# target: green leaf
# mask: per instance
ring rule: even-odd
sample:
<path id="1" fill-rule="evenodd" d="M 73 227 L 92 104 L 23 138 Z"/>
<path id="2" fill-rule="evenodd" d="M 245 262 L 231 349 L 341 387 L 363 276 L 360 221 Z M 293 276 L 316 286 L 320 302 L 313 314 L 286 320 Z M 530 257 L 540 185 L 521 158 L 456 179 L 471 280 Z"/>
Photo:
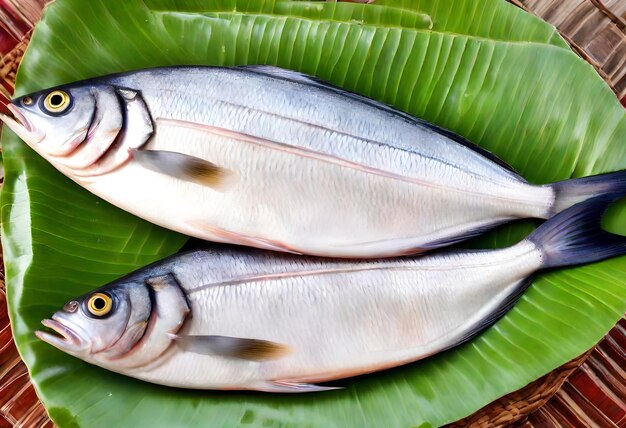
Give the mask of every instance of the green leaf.
<path id="1" fill-rule="evenodd" d="M 429 0 L 378 0 L 372 4 L 353 4 L 342 2 L 323 3 L 319 1 L 267 1 L 221 0 L 209 2 L 201 0 L 190 0 L 183 2 L 173 2 L 169 0 L 146 0 L 151 10 L 188 12 L 219 15 L 219 12 L 233 13 L 290 15 L 307 18 L 343 21 L 387 27 L 397 27 L 423 29 L 510 41 L 528 41 L 551 44 L 569 49 L 568 45 L 560 36 L 554 27 L 534 16 L 529 15 L 505 2 L 490 0 L 479 6 L 474 0 L 435 1 Z"/>
<path id="2" fill-rule="evenodd" d="M 376 6 L 323 4 L 323 11 L 305 9 L 309 4 L 219 0 L 207 11 L 199 0 L 179 10 L 166 1 L 57 0 L 50 6 L 34 34 L 18 75 L 18 95 L 49 86 L 113 72 L 159 65 L 267 63 L 303 71 L 380 100 L 462 134 L 508 161 L 530 180 L 537 183 L 626 168 L 626 117 L 614 96 L 591 67 L 565 49 L 552 28 L 498 0 L 385 1 Z M 591 347 L 626 312 L 626 258 L 541 275 L 518 303 L 503 319 L 471 343 L 418 363 L 342 383 L 347 389 L 326 393 L 291 396 L 254 393 L 176 390 L 144 383 L 88 365 L 35 339 L 33 332 L 42 320 L 71 298 L 178 249 L 186 238 L 139 220 L 94 197 L 54 170 L 8 131 L 3 136 L 6 182 L 2 195 L 2 231 L 11 319 L 15 338 L 39 395 L 59 426 L 244 426 L 435 426 L 461 418 L 502 395 L 519 388 Z M 495 246 L 518 238 L 530 228 L 517 225 L 479 241 Z M 622 205 L 607 220 L 611 229 L 626 234 L 626 211 Z M 432 20 L 432 30 L 423 29 L 424 15 Z"/>

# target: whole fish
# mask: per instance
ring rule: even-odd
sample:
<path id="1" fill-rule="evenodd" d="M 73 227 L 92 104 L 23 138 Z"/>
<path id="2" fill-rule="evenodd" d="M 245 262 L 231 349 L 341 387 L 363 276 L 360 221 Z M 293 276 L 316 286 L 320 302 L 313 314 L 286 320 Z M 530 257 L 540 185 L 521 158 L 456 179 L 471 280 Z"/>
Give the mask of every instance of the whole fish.
<path id="1" fill-rule="evenodd" d="M 67 353 L 104 368 L 153 383 L 194 389 L 248 389 L 272 392 L 302 392 L 332 389 L 315 383 L 358 375 L 412 362 L 460 344 L 487 327 L 505 312 L 530 282 L 528 277 L 540 269 L 591 262 L 626 253 L 626 237 L 611 234 L 600 229 L 600 217 L 614 197 L 601 196 L 581 203 L 555 216 L 518 244 L 505 249 L 449 252 L 410 258 L 357 261 L 300 257 L 287 254 L 274 254 L 253 249 L 200 250 L 175 256 L 147 267 L 69 302 L 43 324 L 57 333 L 36 331 L 36 336 Z"/>
<path id="2" fill-rule="evenodd" d="M 0 116 L 21 138 L 59 170 L 90 191 L 121 208 L 154 223 L 202 239 L 295 253 L 337 257 L 384 257 L 415 253 L 461 241 L 503 222 L 525 217 L 545 218 L 591 196 L 626 188 L 626 171 L 541 186 L 531 185 L 485 151 L 453 134 L 367 98 L 356 95 L 294 72 L 264 65 L 229 68 L 209 67 L 158 68 L 109 76 L 50 89 L 15 99 L 9 107 L 15 117 Z"/>

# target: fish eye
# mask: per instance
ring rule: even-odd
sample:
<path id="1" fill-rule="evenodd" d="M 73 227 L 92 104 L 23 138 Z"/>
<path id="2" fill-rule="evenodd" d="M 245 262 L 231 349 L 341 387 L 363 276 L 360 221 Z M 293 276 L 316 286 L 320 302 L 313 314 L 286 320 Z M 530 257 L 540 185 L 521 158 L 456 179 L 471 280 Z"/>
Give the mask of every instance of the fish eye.
<path id="1" fill-rule="evenodd" d="M 102 317 L 106 315 L 111 311 L 112 307 L 112 298 L 107 294 L 98 292 L 89 297 L 87 304 L 87 308 L 90 314 L 98 317 Z"/>
<path id="2" fill-rule="evenodd" d="M 33 104 L 33 100 L 30 96 L 26 96 L 22 98 L 22 104 L 26 106 L 29 106 Z"/>
<path id="3" fill-rule="evenodd" d="M 51 113 L 62 113 L 69 107 L 71 99 L 69 94 L 67 92 L 60 90 L 54 90 L 47 95 L 44 100 L 43 105 L 46 110 Z"/>

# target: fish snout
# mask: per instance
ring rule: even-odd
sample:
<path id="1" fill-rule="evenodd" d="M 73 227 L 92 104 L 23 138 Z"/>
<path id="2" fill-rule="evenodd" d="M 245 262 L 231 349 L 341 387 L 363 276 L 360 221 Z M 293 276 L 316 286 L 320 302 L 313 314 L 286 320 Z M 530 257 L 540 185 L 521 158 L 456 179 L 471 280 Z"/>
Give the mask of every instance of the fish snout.
<path id="1" fill-rule="evenodd" d="M 44 140 L 46 134 L 41 131 L 36 129 L 26 115 L 21 112 L 20 108 L 11 103 L 6 106 L 13 116 L 14 117 L 1 113 L 0 114 L 0 121 L 4 122 L 10 129 L 31 146 L 39 143 Z"/>
<path id="2" fill-rule="evenodd" d="M 36 337 L 53 346 L 65 352 L 72 354 L 80 354 L 86 352 L 90 349 L 90 342 L 82 337 L 79 330 L 56 312 L 51 319 L 46 319 L 42 320 L 42 324 L 49 329 L 53 331 L 53 333 L 42 331 L 35 331 Z"/>

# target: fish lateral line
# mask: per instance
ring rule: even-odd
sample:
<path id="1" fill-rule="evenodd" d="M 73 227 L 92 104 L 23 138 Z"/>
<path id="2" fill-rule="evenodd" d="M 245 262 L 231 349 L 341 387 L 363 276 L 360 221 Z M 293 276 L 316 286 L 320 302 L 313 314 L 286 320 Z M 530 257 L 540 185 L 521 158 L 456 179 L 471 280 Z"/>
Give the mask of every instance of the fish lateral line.
<path id="1" fill-rule="evenodd" d="M 381 177 L 430 188 L 489 197 L 501 200 L 514 201 L 521 200 L 514 196 L 508 197 L 489 195 L 483 192 L 478 192 L 451 186 L 443 188 L 440 184 L 414 177 L 407 176 L 353 162 L 342 158 L 317 151 L 296 146 L 231 130 L 224 128 L 177 119 L 159 117 L 155 119 L 157 124 L 174 127 L 181 127 L 207 133 L 221 137 L 233 139 L 239 141 L 253 144 L 257 146 L 298 156 L 354 170 Z M 529 200 L 524 203 L 533 204 Z M 522 181 L 521 184 L 528 184 Z"/>
<path id="2" fill-rule="evenodd" d="M 213 99 L 224 105 L 254 113 L 261 113 L 265 115 L 294 122 L 298 124 L 341 136 L 359 140 L 362 142 L 403 152 L 418 155 L 424 158 L 458 170 L 464 171 L 460 166 L 437 157 L 431 156 L 406 148 L 395 147 L 391 144 L 357 135 L 319 124 L 308 122 L 293 116 L 278 113 L 263 109 L 251 107 L 221 99 Z M 179 119 L 160 118 L 162 122 L 170 120 L 177 120 Z M 514 177 L 521 180 L 526 184 L 526 180 L 520 176 Z M 467 144 L 474 145 L 472 142 L 466 141 Z M 512 168 L 511 172 L 518 174 Z M 426 126 L 431 132 L 433 130 Z M 475 146 L 479 149 L 482 150 L 479 146 Z M 510 169 L 510 165 L 506 164 Z M 486 153 L 491 153 L 489 152 L 485 150 Z"/>
<path id="3" fill-rule="evenodd" d="M 239 285 L 248 283 L 259 282 L 298 277 L 304 277 L 330 275 L 336 274 L 364 272 L 381 270 L 395 272 L 432 271 L 447 271 L 460 270 L 480 266 L 487 266 L 488 264 L 483 261 L 474 263 L 462 265 L 440 266 L 426 266 L 422 265 L 410 266 L 381 266 L 380 264 L 364 267 L 362 266 L 346 268 L 322 268 L 314 270 L 286 272 L 246 276 L 238 279 L 207 283 L 186 291 L 186 295 L 190 295 L 213 287 Z M 475 250 L 478 251 L 492 251 L 490 250 Z"/>
<path id="4" fill-rule="evenodd" d="M 306 158 L 365 172 L 374 175 L 380 176 L 410 183 L 416 183 L 429 187 L 437 188 L 441 187 L 435 184 L 400 175 L 376 168 L 368 167 L 358 163 L 349 161 L 342 158 L 326 154 L 321 152 L 295 146 L 235 131 L 220 127 L 175 119 L 163 118 L 157 118 L 156 123 L 174 127 L 181 127 L 209 133 L 218 136 L 233 139 L 239 141 L 253 144 L 257 146 L 287 153 Z"/>
<path id="5" fill-rule="evenodd" d="M 421 126 L 435 133 L 444 135 L 459 144 L 483 156 L 507 170 L 515 178 L 527 182 L 511 165 L 488 150 L 472 142 L 460 135 L 454 132 L 419 118 L 413 116 L 401 110 L 387 104 L 334 85 L 322 79 L 304 74 L 296 71 L 268 65 L 248 65 L 244 66 L 234 67 L 242 70 L 274 78 L 288 81 L 322 89 L 343 96 L 350 98 L 360 103 L 363 103 L 395 117 L 400 118 L 410 124 L 414 125 Z M 371 0 L 361 0 L 361 2 L 368 2 Z"/>

